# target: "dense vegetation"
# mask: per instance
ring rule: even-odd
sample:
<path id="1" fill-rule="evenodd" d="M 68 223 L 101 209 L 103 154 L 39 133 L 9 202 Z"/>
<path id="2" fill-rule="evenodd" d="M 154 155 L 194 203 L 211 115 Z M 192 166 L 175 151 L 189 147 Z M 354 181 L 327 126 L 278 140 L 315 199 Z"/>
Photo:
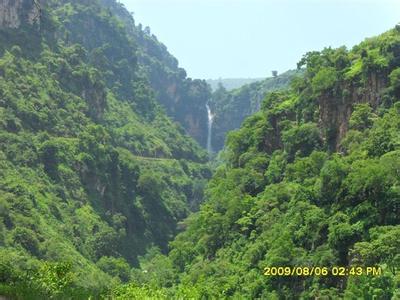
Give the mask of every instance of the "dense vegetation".
<path id="1" fill-rule="evenodd" d="M 246 117 L 251 115 L 260 110 L 262 101 L 269 92 L 287 88 L 291 80 L 296 76 L 300 76 L 302 71 L 288 71 L 278 76 L 269 78 L 244 85 L 239 88 L 231 90 L 225 87 L 223 82 L 216 88 L 209 103 L 214 116 L 212 130 L 212 147 L 215 152 L 219 151 L 223 148 L 226 137 L 229 131 L 238 129 Z"/>
<path id="2" fill-rule="evenodd" d="M 226 111 L 240 104 L 260 110 L 245 120 L 240 129 L 230 133 L 212 179 L 205 152 L 185 131 L 197 137 L 210 89 L 203 81 L 188 79 L 176 61 L 147 29 L 136 26 L 130 14 L 114 0 L 94 0 L 76 1 L 48 0 L 42 11 L 40 26 L 25 24 L 16 29 L 0 28 L 0 295 L 20 299 L 86 299 L 90 297 L 118 299 L 196 299 L 251 298 L 274 299 L 400 299 L 400 289 L 400 27 L 363 42 L 351 50 L 340 48 L 307 53 L 299 62 L 300 76 L 293 79 L 289 87 L 265 95 L 261 84 L 250 85 L 230 95 L 220 89 L 221 98 L 214 97 L 212 105 Z M 380 266 L 384 273 L 380 276 L 318 276 L 270 277 L 262 275 L 265 266 L 353 266 Z M 185 129 L 167 117 L 167 112 L 181 123 Z M 254 106 L 264 96 L 261 107 Z"/>
<path id="3" fill-rule="evenodd" d="M 224 161 L 216 170 L 206 192 L 207 199 L 198 213 L 193 214 L 185 221 L 186 230 L 178 235 L 172 243 L 168 257 L 155 254 L 145 257 L 141 264 L 143 270 L 149 270 L 145 277 L 134 277 L 135 283 L 117 292 L 123 295 L 132 295 L 129 289 L 144 283 L 153 288 L 147 294 L 167 299 L 173 294 L 185 289 L 193 298 L 294 299 L 399 299 L 400 295 L 400 136 L 400 75 L 400 31 L 393 29 L 377 37 L 368 39 L 350 51 L 340 48 L 307 53 L 300 62 L 305 75 L 294 80 L 289 89 L 269 94 L 263 102 L 261 111 L 246 119 L 240 130 L 230 133 L 222 157 Z M 263 276 L 265 266 L 379 266 L 383 271 L 382 276 Z"/>
<path id="4" fill-rule="evenodd" d="M 11 295 L 26 298 L 43 299 L 68 295 L 76 297 L 99 293 L 105 288 L 129 280 L 132 266 L 138 266 L 138 255 L 143 255 L 149 246 L 156 246 L 165 252 L 169 240 L 175 236 L 178 222 L 199 205 L 203 196 L 203 188 L 211 173 L 206 165 L 207 155 L 185 132 L 182 127 L 168 118 L 138 61 L 136 41 L 121 21 L 96 1 L 48 1 L 48 7 L 44 7 L 40 28 L 24 23 L 19 29 L 1 28 L 0 90 L 0 295 Z"/>
<path id="5" fill-rule="evenodd" d="M 113 71 L 105 74 L 107 82 L 115 88 L 120 90 L 126 98 L 131 97 L 131 81 L 133 77 L 130 67 L 137 64 L 135 71 L 138 77 L 145 77 L 154 91 L 155 97 L 165 110 L 167 114 L 182 125 L 191 136 L 195 138 L 200 145 L 205 146 L 207 137 L 207 113 L 205 105 L 211 97 L 211 90 L 204 80 L 195 80 L 188 78 L 184 69 L 178 67 L 178 60 L 167 51 L 166 46 L 159 42 L 156 36 L 152 34 L 149 27 L 144 27 L 140 24 L 136 25 L 132 15 L 126 10 L 122 4 L 113 0 L 92 0 L 84 3 L 77 1 L 53 0 L 48 2 L 52 12 L 58 23 L 56 30 L 57 37 L 61 39 L 68 44 L 76 43 L 84 46 L 90 53 L 91 58 L 104 68 Z M 115 31 L 110 30 L 108 23 L 113 22 Z M 108 60 L 103 60 L 105 55 Z M 117 79 L 114 75 L 119 75 Z"/>

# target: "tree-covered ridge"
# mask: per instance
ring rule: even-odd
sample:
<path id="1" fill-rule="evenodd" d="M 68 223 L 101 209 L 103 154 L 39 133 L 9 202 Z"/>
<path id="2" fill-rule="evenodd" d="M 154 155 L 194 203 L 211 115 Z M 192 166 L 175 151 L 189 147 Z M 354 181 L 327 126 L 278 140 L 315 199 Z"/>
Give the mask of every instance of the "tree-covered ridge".
<path id="1" fill-rule="evenodd" d="M 229 90 L 220 84 L 217 89 L 213 92 L 212 98 L 209 104 L 214 116 L 212 130 L 212 147 L 215 152 L 219 151 L 223 148 L 228 131 L 239 129 L 245 118 L 260 110 L 262 101 L 269 92 L 287 88 L 292 79 L 296 76 L 300 76 L 302 72 L 297 70 L 295 71 L 288 71 L 278 76 L 269 78 L 244 85 L 237 89 Z"/>
<path id="2" fill-rule="evenodd" d="M 186 230 L 178 235 L 170 245 L 171 249 L 167 259 L 157 254 L 140 263 L 147 270 L 152 267 L 153 273 L 125 288 L 125 295 L 134 295 L 129 291 L 144 282 L 163 295 L 159 298 L 168 299 L 169 295 L 188 287 L 188 294 L 195 298 L 228 299 L 398 299 L 400 295 L 400 175 L 400 104 L 399 100 L 400 30 L 393 29 L 377 37 L 367 39 L 350 51 L 342 48 L 307 53 L 298 65 L 304 68 L 304 76 L 293 81 L 289 89 L 269 94 L 264 101 L 261 111 L 246 119 L 241 128 L 229 134 L 223 156 L 225 162 L 217 168 L 206 192 L 207 199 L 198 213 L 193 214 L 185 221 Z M 322 267 L 345 266 L 379 266 L 384 273 L 380 276 L 263 276 L 263 269 L 268 266 L 317 266 Z M 153 265 L 164 265 L 162 270 L 155 269 Z"/>
<path id="3" fill-rule="evenodd" d="M 136 24 L 130 13 L 128 13 L 123 4 L 110 0 L 103 0 L 99 1 L 107 8 L 108 15 L 114 16 L 124 23 L 127 29 L 129 37 L 133 39 L 137 47 L 136 55 L 140 74 L 148 79 L 156 94 L 156 99 L 165 109 L 168 115 L 181 124 L 185 129 L 198 143 L 204 147 L 206 146 L 207 132 L 207 117 L 206 104 L 211 97 L 211 90 L 207 83 L 203 80 L 188 78 L 185 70 L 179 67 L 177 59 L 169 53 L 166 46 L 160 42 L 154 34 L 152 34 L 150 28 L 141 24 Z M 76 17 L 81 18 L 78 14 Z M 71 24 L 75 24 L 72 20 Z M 74 27 L 78 29 L 81 27 Z"/>
<path id="4" fill-rule="evenodd" d="M 56 36 L 61 39 L 68 45 L 77 43 L 82 45 L 89 51 L 91 59 L 108 69 L 106 76 L 106 85 L 124 94 L 124 98 L 129 98 L 132 94 L 132 81 L 135 73 L 149 81 L 151 87 L 155 94 L 155 98 L 172 118 L 183 126 L 188 134 L 195 138 L 202 146 L 206 146 L 207 132 L 207 113 L 205 104 L 211 97 L 211 90 L 205 81 L 188 78 L 184 69 L 179 68 L 177 59 L 168 52 L 166 46 L 159 42 L 156 36 L 151 33 L 149 27 L 144 27 L 140 24 L 136 25 L 132 16 L 121 3 L 111 0 L 92 1 L 85 2 L 79 1 L 47 0 L 47 5 L 51 8 L 53 18 L 58 25 L 56 29 Z M 131 68 L 136 65 L 136 69 Z"/>
<path id="5" fill-rule="evenodd" d="M 206 164 L 207 155 L 182 127 L 167 117 L 162 107 L 158 104 L 155 92 L 139 68 L 136 43 L 121 20 L 109 16 L 107 10 L 96 1 L 48 1 L 44 8 L 40 27 L 24 24 L 17 28 L 1 28 L 0 89 L 0 295 L 32 299 L 65 298 L 86 298 L 100 293 L 103 289 L 129 280 L 132 266 L 138 265 L 138 255 L 143 255 L 149 246 L 156 246 L 165 252 L 169 241 L 176 235 L 178 223 L 202 202 L 204 184 L 211 174 Z M 61 16 L 72 19 L 71 23 L 65 22 Z M 94 26 L 98 31 L 89 31 Z"/>

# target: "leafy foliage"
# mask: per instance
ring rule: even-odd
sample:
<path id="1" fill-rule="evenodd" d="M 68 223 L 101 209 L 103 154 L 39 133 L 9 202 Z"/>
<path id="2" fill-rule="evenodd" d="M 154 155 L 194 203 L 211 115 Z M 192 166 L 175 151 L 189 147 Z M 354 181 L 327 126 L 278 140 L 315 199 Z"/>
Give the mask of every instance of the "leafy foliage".
<path id="1" fill-rule="evenodd" d="M 224 160 L 217 169 L 206 190 L 207 201 L 202 205 L 199 212 L 192 215 L 185 221 L 186 230 L 178 235 L 172 243 L 168 258 L 172 263 L 178 278 L 174 286 L 159 285 L 170 290 L 182 286 L 194 286 L 199 293 L 198 298 L 301 299 L 397 299 L 399 292 L 399 247 L 400 201 L 399 186 L 400 146 L 399 129 L 400 115 L 396 71 L 400 63 L 397 50 L 400 44 L 399 31 L 391 30 L 378 37 L 367 40 L 351 51 L 341 48 L 307 53 L 299 63 L 304 69 L 304 77 L 295 79 L 287 90 L 270 93 L 263 102 L 261 111 L 246 119 L 240 129 L 229 134 L 225 151 L 219 156 Z M 263 276 L 263 268 L 267 267 L 323 266 L 379 266 L 384 273 L 380 276 L 297 276 Z M 362 95 L 356 89 L 364 90 Z"/>
<path id="2" fill-rule="evenodd" d="M 152 86 L 138 64 L 136 34 L 143 33 L 133 24 L 125 24 L 119 17 L 110 15 L 110 9 L 119 5 L 113 1 L 101 4 L 97 1 L 48 1 L 43 10 L 43 25 L 40 33 L 33 28 L 1 29 L 0 36 L 11 34 L 14 38 L 1 46 L 0 73 L 0 217 L 1 276 L 0 294 L 12 297 L 39 299 L 60 298 L 88 298 L 131 278 L 131 268 L 139 264 L 138 257 L 155 244 L 166 253 L 169 242 L 178 230 L 178 222 L 184 218 L 202 201 L 204 184 L 198 185 L 210 177 L 206 154 L 181 126 L 167 117 Z M 30 52 L 24 44 L 34 47 L 24 30 L 32 30 L 37 40 L 34 52 Z M 167 52 L 150 37 L 151 43 L 162 52 Z M 15 268 L 11 262 L 16 256 L 21 263 Z M 189 82 L 187 89 L 195 88 Z"/>
<path id="3" fill-rule="evenodd" d="M 120 299 L 217 299 L 232 298 L 291 299 L 336 298 L 395 299 L 399 296 L 400 137 L 399 66 L 400 33 L 395 29 L 365 41 L 350 51 L 343 47 L 308 53 L 298 62 L 303 76 L 296 77 L 288 88 L 267 94 L 258 112 L 245 120 L 240 129 L 229 134 L 221 162 L 203 194 L 203 189 L 210 176 L 206 153 L 175 123 L 168 118 L 158 102 L 167 106 L 166 111 L 185 124 L 194 120 L 193 109 L 204 108 L 209 96 L 208 86 L 202 81 L 188 79 L 176 61 L 147 29 L 136 25 L 124 8 L 113 0 L 83 1 L 49 0 L 44 11 L 42 33 L 30 27 L 1 31 L 0 91 L 0 295 L 19 299 L 86 299 L 90 297 Z M 353 266 L 379 266 L 384 272 L 382 276 L 339 277 L 335 276 L 271 277 L 262 275 L 265 266 Z M 231 99 L 254 99 L 254 84 L 229 94 L 220 89 L 216 93 L 223 111 L 239 111 L 243 104 Z M 168 107 L 173 99 L 185 102 Z"/>

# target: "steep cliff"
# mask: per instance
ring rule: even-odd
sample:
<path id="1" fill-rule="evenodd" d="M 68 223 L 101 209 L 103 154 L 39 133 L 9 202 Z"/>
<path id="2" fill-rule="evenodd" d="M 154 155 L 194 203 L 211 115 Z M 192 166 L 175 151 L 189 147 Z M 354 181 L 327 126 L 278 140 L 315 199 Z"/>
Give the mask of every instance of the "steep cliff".
<path id="1" fill-rule="evenodd" d="M 306 64 L 311 65 L 305 75 L 309 87 L 297 87 L 303 89 L 300 95 L 300 101 L 309 101 L 317 104 L 318 122 L 322 137 L 333 151 L 339 150 L 341 141 L 349 130 L 349 121 L 356 105 L 364 103 L 377 113 L 394 102 L 389 96 L 390 74 L 396 69 L 400 56 L 400 50 L 397 44 L 398 39 L 397 28 L 391 31 L 379 37 L 368 39 L 349 52 L 343 48 L 335 49 L 326 49 L 319 54 L 312 52 L 308 53 L 298 65 Z M 315 65 L 321 61 L 326 63 L 327 68 L 320 68 Z M 310 110 L 307 117 L 311 117 Z"/>
<path id="2" fill-rule="evenodd" d="M 0 0 L 0 28 L 18 28 L 24 24 L 35 25 L 40 26 L 41 10 L 44 0 Z"/>
<path id="3" fill-rule="evenodd" d="M 320 95 L 318 98 L 319 112 L 319 127 L 328 129 L 323 132 L 324 139 L 325 138 L 333 150 L 340 150 L 340 143 L 347 133 L 349 129 L 349 121 L 354 108 L 358 104 L 364 103 L 369 105 L 376 112 L 382 103 L 383 94 L 389 83 L 387 74 L 378 74 L 373 72 L 366 75 L 366 78 L 360 83 L 355 83 L 350 80 L 345 82 L 341 83 L 339 89 L 343 91 L 341 95 L 329 93 Z"/>
<path id="4" fill-rule="evenodd" d="M 302 74 L 302 71 L 288 71 L 276 77 L 267 78 L 253 83 L 244 85 L 240 88 L 229 91 L 227 90 L 221 85 L 214 91 L 210 102 L 210 106 L 214 115 L 212 134 L 212 147 L 214 151 L 218 151 L 223 148 L 226 136 L 228 132 L 239 128 L 245 118 L 260 110 L 262 101 L 268 93 L 281 89 L 287 88 L 290 82 L 293 78 Z"/>
<path id="5" fill-rule="evenodd" d="M 125 25 L 125 29 L 129 37 L 130 42 L 135 43 L 136 51 L 135 56 L 129 55 L 127 51 L 123 54 L 126 59 L 125 66 L 117 66 L 127 69 L 129 65 L 138 64 L 138 69 L 134 71 L 150 83 L 157 100 L 171 117 L 185 128 L 186 132 L 194 138 L 201 145 L 205 148 L 207 137 L 207 118 L 206 103 L 211 97 L 211 90 L 204 80 L 195 80 L 188 78 L 185 70 L 179 67 L 177 59 L 168 52 L 167 47 L 158 40 L 148 27 L 144 27 L 140 24 L 136 24 L 132 16 L 121 3 L 110 0 L 101 0 L 102 5 L 104 5 L 106 14 L 102 16 L 92 14 L 86 10 L 76 1 L 51 1 L 53 9 L 57 9 L 57 19 L 64 24 L 63 28 L 59 28 L 58 36 L 67 38 L 67 43 L 81 43 L 90 51 L 101 52 L 107 56 L 112 50 L 115 56 L 124 49 L 130 50 L 126 45 L 121 45 L 117 35 L 113 42 L 108 45 L 108 49 L 100 49 L 99 45 L 104 45 L 104 35 L 107 34 L 104 24 L 106 18 L 113 18 Z M 129 98 L 131 92 L 125 83 L 121 83 L 125 89 L 125 97 Z M 74 14 L 68 14 L 68 9 L 66 9 L 70 4 L 75 7 Z M 110 67 L 115 73 L 116 67 L 110 58 Z M 129 60 L 130 56 L 135 57 L 136 61 Z M 85 28 L 85 34 L 80 30 Z M 114 56 L 113 60 L 118 59 Z"/>
<path id="6" fill-rule="evenodd" d="M 178 67 L 178 62 L 157 39 L 148 29 L 144 28 L 139 24 L 136 28 L 136 37 L 139 47 L 139 64 L 141 72 L 148 78 L 152 86 L 156 92 L 158 101 L 162 104 L 168 114 L 181 124 L 186 129 L 188 133 L 198 141 L 201 146 L 206 147 L 207 135 L 207 115 L 206 104 L 211 98 L 211 89 L 207 83 L 203 80 L 194 79 L 188 78 L 184 69 Z"/>

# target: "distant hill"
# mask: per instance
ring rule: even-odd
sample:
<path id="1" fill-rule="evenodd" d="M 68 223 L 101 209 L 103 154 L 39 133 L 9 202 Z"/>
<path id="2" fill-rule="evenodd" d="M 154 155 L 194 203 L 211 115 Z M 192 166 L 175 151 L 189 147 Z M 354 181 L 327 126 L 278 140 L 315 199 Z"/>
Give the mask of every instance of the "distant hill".
<path id="1" fill-rule="evenodd" d="M 218 88 L 219 83 L 221 83 L 224 88 L 229 91 L 238 88 L 242 87 L 244 85 L 250 84 L 254 82 L 261 81 L 265 78 L 221 78 L 219 79 L 209 79 L 205 81 L 211 86 L 211 87 L 213 91 L 217 90 Z"/>
<path id="2" fill-rule="evenodd" d="M 212 100 L 210 104 L 212 112 L 215 117 L 213 122 L 212 131 L 212 139 L 211 143 L 214 151 L 218 151 L 223 148 L 226 135 L 229 131 L 234 130 L 239 128 L 246 117 L 260 110 L 261 103 L 267 94 L 274 91 L 287 88 L 292 79 L 296 76 L 300 76 L 303 71 L 294 70 L 290 70 L 275 77 L 271 77 L 247 84 L 242 85 L 238 88 L 229 91 L 225 86 L 219 87 L 213 92 Z"/>

